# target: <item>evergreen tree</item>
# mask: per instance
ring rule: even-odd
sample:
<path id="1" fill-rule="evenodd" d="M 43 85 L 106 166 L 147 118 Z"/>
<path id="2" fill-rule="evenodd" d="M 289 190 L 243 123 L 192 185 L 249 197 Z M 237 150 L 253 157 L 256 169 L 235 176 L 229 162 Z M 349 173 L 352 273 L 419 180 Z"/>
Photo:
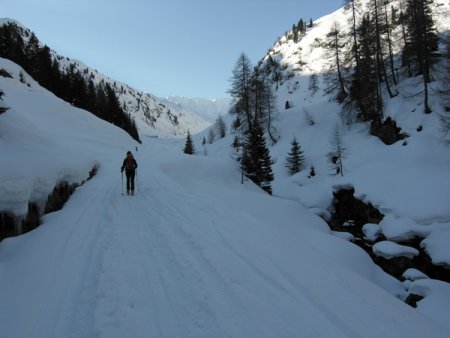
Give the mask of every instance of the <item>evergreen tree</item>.
<path id="1" fill-rule="evenodd" d="M 448 144 L 450 144 L 450 36 L 447 36 L 445 41 L 446 53 L 445 55 L 447 63 L 443 70 L 443 78 L 442 80 L 443 86 L 440 92 L 442 96 L 444 107 L 444 112 L 441 116 L 442 128 L 443 133 L 442 134 L 443 141 Z"/>
<path id="2" fill-rule="evenodd" d="M 384 83 L 387 90 L 391 98 L 395 96 L 391 89 L 390 81 L 390 77 L 388 77 L 387 71 L 385 63 L 385 59 L 384 55 L 387 51 L 387 45 L 388 45 L 386 37 L 389 36 L 388 29 L 387 15 L 384 11 L 386 7 L 381 0 L 371 0 L 369 3 L 370 13 L 371 11 L 370 20 L 374 36 L 373 40 L 375 45 L 374 44 L 376 66 L 377 76 L 379 80 L 379 87 L 381 87 L 381 83 Z"/>
<path id="3" fill-rule="evenodd" d="M 216 135 L 214 131 L 215 130 L 211 128 L 210 130 L 209 128 L 208 139 L 208 143 L 211 144 L 215 141 Z"/>
<path id="4" fill-rule="evenodd" d="M 318 77 L 316 73 L 314 73 L 310 76 L 309 81 L 308 90 L 310 91 L 312 96 L 314 96 L 317 92 L 319 90 L 318 83 Z"/>
<path id="5" fill-rule="evenodd" d="M 0 105 L 0 114 L 4 113 L 8 108 L 4 107 L 5 106 Z M 3 101 L 3 98 L 2 98 L 4 94 L 3 90 L 0 89 L 0 100 Z"/>
<path id="6" fill-rule="evenodd" d="M 298 41 L 298 30 L 295 24 L 294 24 L 292 28 L 293 40 L 296 44 Z"/>
<path id="7" fill-rule="evenodd" d="M 300 145 L 297 140 L 295 136 L 291 142 L 291 149 L 286 160 L 286 167 L 287 167 L 290 174 L 293 175 L 301 171 L 303 168 L 304 157 L 303 152 Z"/>
<path id="8" fill-rule="evenodd" d="M 190 154 L 190 155 L 194 154 L 195 151 L 192 138 L 190 133 L 188 130 L 188 132 L 185 145 L 183 152 L 186 154 Z"/>
<path id="9" fill-rule="evenodd" d="M 404 9 L 402 8 L 401 12 L 400 10 L 399 22 L 401 26 L 402 30 L 402 38 L 404 46 L 407 46 L 408 42 L 407 31 L 407 20 Z M 410 58 L 409 53 L 405 50 L 407 49 L 403 48 L 402 55 L 402 66 L 407 67 L 408 76 L 412 78 L 412 71 Z"/>
<path id="10" fill-rule="evenodd" d="M 224 121 L 222 116 L 220 115 L 219 115 L 216 120 L 215 125 L 217 132 L 219 136 L 219 138 L 224 138 L 226 135 L 226 125 Z"/>
<path id="11" fill-rule="evenodd" d="M 330 163 L 333 170 L 333 174 L 338 175 L 344 176 L 343 165 L 343 159 L 346 155 L 346 148 L 343 141 L 343 136 L 340 128 L 337 124 L 333 130 L 329 140 L 332 150 L 328 155 L 328 159 Z"/>
<path id="12" fill-rule="evenodd" d="M 238 115 L 235 120 L 232 123 L 232 129 L 236 131 L 241 128 L 241 121 Z"/>
<path id="13" fill-rule="evenodd" d="M 263 129 L 262 128 L 258 121 L 255 121 L 253 129 L 248 131 L 245 140 L 242 158 L 241 159 L 241 166 L 244 174 L 264 190 L 270 194 L 272 194 L 271 182 L 274 178 L 271 166 L 272 162 L 269 150 L 267 147 Z"/>
<path id="14" fill-rule="evenodd" d="M 424 113 L 431 113 L 431 109 L 428 100 L 428 85 L 431 81 L 431 77 L 430 72 L 434 57 L 438 47 L 438 37 L 436 33 L 434 21 L 432 15 L 433 0 L 406 0 L 406 11 L 405 15 L 407 31 L 406 38 L 406 44 L 404 50 L 404 54 L 408 59 L 415 74 L 422 76 L 424 88 Z"/>
<path id="15" fill-rule="evenodd" d="M 352 79 L 349 92 L 351 97 L 344 103 L 344 111 L 347 115 L 347 124 L 355 120 L 354 116 L 356 113 L 356 119 L 363 122 L 372 121 L 378 122 L 382 120 L 383 114 L 383 106 L 382 95 L 380 87 L 379 64 L 377 57 L 377 47 L 375 30 L 369 16 L 365 16 L 357 30 L 358 38 L 358 45 L 359 65 L 358 69 L 355 68 Z"/>
<path id="16" fill-rule="evenodd" d="M 305 31 L 305 24 L 303 19 L 300 19 L 297 26 L 300 33 L 304 33 Z"/>
<path id="17" fill-rule="evenodd" d="M 236 149 L 238 151 L 239 151 L 240 143 L 240 141 L 237 135 L 234 138 L 232 145 L 232 147 Z"/>

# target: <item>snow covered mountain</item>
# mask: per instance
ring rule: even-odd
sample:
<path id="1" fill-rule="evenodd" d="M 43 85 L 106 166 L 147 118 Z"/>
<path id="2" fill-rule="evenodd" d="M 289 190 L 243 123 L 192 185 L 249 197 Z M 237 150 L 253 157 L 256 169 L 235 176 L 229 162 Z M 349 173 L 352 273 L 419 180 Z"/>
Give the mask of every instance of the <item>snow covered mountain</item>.
<path id="1" fill-rule="evenodd" d="M 41 226 L 24 235 L 0 241 L 0 288 L 3 292 L 0 308 L 0 332 L 7 337 L 288 337 L 450 337 L 449 283 L 427 276 L 427 272 L 404 268 L 402 281 L 384 272 L 373 260 L 416 256 L 417 250 L 407 241 L 413 238 L 436 266 L 450 267 L 450 211 L 450 152 L 442 141 L 440 115 L 444 113 L 437 90 L 432 91 L 433 114 L 423 114 L 415 77 L 401 80 L 396 98 L 386 100 L 386 114 L 393 117 L 410 137 L 389 147 L 370 134 L 368 123 L 356 123 L 349 128 L 341 123 L 340 106 L 324 94 L 322 50 L 313 43 L 327 33 L 332 20 L 348 18 L 348 11 L 342 9 L 318 21 L 297 44 L 284 38 L 272 48 L 273 57 L 284 61 L 282 81 L 273 84 L 278 96 L 278 113 L 273 122 L 280 140 L 270 146 L 275 176 L 272 198 L 247 179 L 241 185 L 241 173 L 231 145 L 235 136 L 229 127 L 227 136 L 211 144 L 200 145 L 207 131 L 194 136 L 196 156 L 182 154 L 184 139 L 143 137 L 141 145 L 131 139 L 124 131 L 60 99 L 38 85 L 21 67 L 6 59 L 0 59 L 0 88 L 5 94 L 0 102 L 9 109 L 0 115 L 0 230 L 9 214 L 23 217 L 32 201 L 42 206 L 56 184 L 86 181 L 93 167 L 99 168 L 95 176 L 77 189 L 63 209 L 43 216 Z M 364 236 L 373 241 L 368 253 L 356 245 L 349 233 L 331 231 L 326 221 L 333 212 L 333 194 L 342 188 L 354 188 L 356 197 L 380 210 L 385 215 L 380 223 L 365 224 Z M 173 117 L 190 120 L 173 106 L 115 83 L 122 102 L 140 118 L 139 127 L 143 135 L 180 136 L 183 127 L 174 127 Z M 136 197 L 124 197 L 120 166 L 126 150 L 132 150 L 139 164 Z M 327 155 L 330 151 L 330 136 L 337 126 L 341 129 L 346 150 L 343 176 L 332 175 Z M 284 163 L 294 135 L 298 138 L 305 156 L 304 170 L 290 177 Z M 450 8 L 442 1 L 437 1 L 436 13 L 441 27 L 446 27 Z M 410 294 L 423 297 L 414 309 L 403 302 Z M 318 89 L 314 94 L 308 89 L 312 72 L 317 74 Z M 432 84 L 436 90 L 441 83 L 437 80 Z M 234 117 L 226 116 L 229 125 Z"/>
<path id="2" fill-rule="evenodd" d="M 211 124 L 209 122 L 197 115 L 192 111 L 187 111 L 179 106 L 172 110 L 165 105 L 162 100 L 155 96 L 135 89 L 124 83 L 114 80 L 83 63 L 83 62 L 58 55 L 55 51 L 51 50 L 50 52 L 53 59 L 58 60 L 60 67 L 63 72 L 73 71 L 82 74 L 86 81 L 92 80 L 95 85 L 108 83 L 114 91 L 124 111 L 129 114 L 134 119 L 141 137 L 158 136 L 164 137 L 171 136 L 181 136 L 186 134 L 189 129 L 192 132 L 199 132 Z M 21 33 L 23 40 L 28 41 L 33 33 L 18 21 L 10 19 L 0 19 L 0 26 L 13 23 Z M 43 43 L 39 42 L 42 47 Z"/>
<path id="3" fill-rule="evenodd" d="M 327 60 L 323 43 L 327 35 L 332 29 L 337 24 L 343 35 L 350 33 L 352 26 L 352 6 L 343 6 L 342 8 L 315 21 L 312 27 L 306 27 L 303 33 L 299 34 L 296 42 L 293 38 L 293 32 L 289 31 L 272 46 L 258 64 L 259 69 L 269 68 L 269 78 L 282 87 L 280 91 L 295 99 L 299 97 L 303 99 L 311 96 L 308 88 L 310 76 L 314 74 L 322 74 L 328 72 L 331 65 L 335 65 L 335 59 Z M 436 29 L 441 34 L 447 34 L 450 29 L 450 17 L 448 0 L 434 0 L 433 13 L 436 23 Z M 401 25 L 398 26 L 391 32 L 392 36 L 394 53 L 398 53 L 403 46 Z M 393 16 L 392 11 L 398 16 L 400 12 L 405 7 L 401 0 L 392 0 L 387 2 L 389 14 Z M 356 0 L 355 2 L 358 6 L 357 15 L 360 20 L 368 12 L 369 0 Z"/>
<path id="4" fill-rule="evenodd" d="M 213 123 L 219 115 L 225 116 L 224 115 L 228 114 L 230 108 L 231 102 L 231 98 L 226 98 L 210 100 L 206 99 L 198 98 L 189 98 L 177 96 L 170 96 L 165 99 L 159 98 L 164 102 L 170 103 L 182 108 L 185 111 L 191 112 L 201 117 L 208 122 Z"/>

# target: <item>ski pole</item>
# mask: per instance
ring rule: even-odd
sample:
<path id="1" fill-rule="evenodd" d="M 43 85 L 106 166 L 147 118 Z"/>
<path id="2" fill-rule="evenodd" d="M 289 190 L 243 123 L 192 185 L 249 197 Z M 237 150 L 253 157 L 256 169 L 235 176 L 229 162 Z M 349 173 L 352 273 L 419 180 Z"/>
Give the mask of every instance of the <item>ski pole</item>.
<path id="1" fill-rule="evenodd" d="M 121 171 L 122 185 L 121 183 L 122 195 L 124 195 L 123 182 L 123 171 Z"/>
<path id="2" fill-rule="evenodd" d="M 136 168 L 136 175 L 137 187 L 138 193 L 139 191 L 139 185 L 138 172 Z"/>

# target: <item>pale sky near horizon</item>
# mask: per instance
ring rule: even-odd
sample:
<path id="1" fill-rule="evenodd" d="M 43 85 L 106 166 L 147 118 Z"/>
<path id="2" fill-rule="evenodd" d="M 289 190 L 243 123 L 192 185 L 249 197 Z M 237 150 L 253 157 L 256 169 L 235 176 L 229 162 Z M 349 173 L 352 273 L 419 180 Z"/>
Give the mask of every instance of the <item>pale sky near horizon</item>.
<path id="1" fill-rule="evenodd" d="M 33 31 L 41 41 L 60 54 L 83 62 L 117 81 L 124 82 L 137 89 L 162 97 L 173 95 L 214 99 L 226 97 L 232 70 L 241 52 L 245 53 L 255 65 L 272 46 L 274 42 L 300 20 L 317 19 L 338 9 L 343 5 L 344 0 L 317 0 L 313 1 L 291 0 L 184 0 L 0 0 L 0 17 L 16 19 Z"/>

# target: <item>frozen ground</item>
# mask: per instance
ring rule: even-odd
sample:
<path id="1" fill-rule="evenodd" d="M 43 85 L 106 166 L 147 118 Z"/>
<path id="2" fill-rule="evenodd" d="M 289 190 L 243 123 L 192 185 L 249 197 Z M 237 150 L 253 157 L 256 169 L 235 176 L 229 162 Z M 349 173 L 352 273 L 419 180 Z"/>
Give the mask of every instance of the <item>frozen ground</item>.
<path id="1" fill-rule="evenodd" d="M 203 157 L 190 157 L 180 153 L 178 144 L 168 141 L 156 141 L 141 148 L 136 154 L 139 165 L 139 193 L 133 197 L 121 196 L 120 164 L 123 151 L 106 151 L 98 159 L 102 165 L 98 175 L 87 184 L 78 189 L 62 211 L 45 216 L 43 226 L 26 235 L 5 240 L 0 245 L 0 287 L 3 293 L 0 311 L 0 329 L 8 337 L 317 337 L 449 337 L 450 331 L 397 299 L 376 285 L 373 279 L 386 278 L 364 253 L 352 245 L 331 235 L 323 221 L 294 202 L 269 197 L 252 186 L 239 184 L 239 174 L 228 161 Z"/>

